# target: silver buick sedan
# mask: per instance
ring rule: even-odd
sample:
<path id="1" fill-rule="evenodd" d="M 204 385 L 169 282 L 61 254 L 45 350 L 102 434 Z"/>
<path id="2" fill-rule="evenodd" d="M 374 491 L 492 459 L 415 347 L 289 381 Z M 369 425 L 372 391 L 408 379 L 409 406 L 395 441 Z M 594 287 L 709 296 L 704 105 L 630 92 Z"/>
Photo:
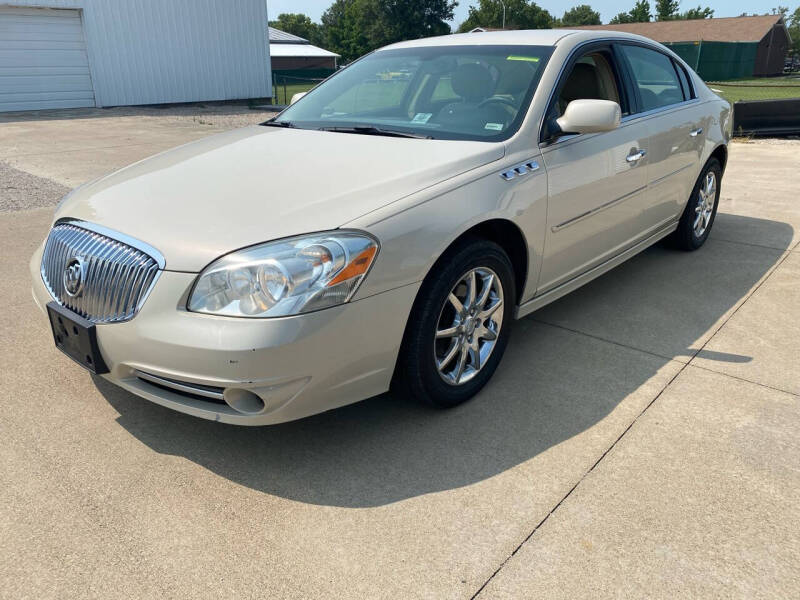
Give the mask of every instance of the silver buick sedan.
<path id="1" fill-rule="evenodd" d="M 130 166 L 74 190 L 58 206 L 50 234 L 31 260 L 34 298 L 49 319 L 56 346 L 84 368 L 147 400 L 199 417 L 241 425 L 272 424 L 305 417 L 393 389 L 437 407 L 454 407 L 476 394 L 491 379 L 506 348 L 514 321 L 572 291 L 663 238 L 687 252 L 701 248 L 713 227 L 732 126 L 731 109 L 674 52 L 647 39 L 615 32 L 544 30 L 455 35 L 400 43 L 378 50 L 336 73 L 269 122 L 203 139 Z"/>

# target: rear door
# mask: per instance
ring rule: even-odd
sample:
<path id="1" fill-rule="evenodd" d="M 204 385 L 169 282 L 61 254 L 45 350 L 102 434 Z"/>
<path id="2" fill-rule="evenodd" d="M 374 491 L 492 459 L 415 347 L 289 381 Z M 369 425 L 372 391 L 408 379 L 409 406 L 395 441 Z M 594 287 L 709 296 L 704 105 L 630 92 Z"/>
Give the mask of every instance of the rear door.
<path id="1" fill-rule="evenodd" d="M 537 293 L 543 293 L 591 269 L 631 246 L 640 233 L 642 213 L 646 199 L 646 167 L 648 156 L 648 125 L 635 121 L 627 122 L 612 132 L 558 137 L 551 132 L 552 124 L 570 101 L 583 98 L 612 100 L 620 103 L 623 115 L 631 114 L 630 86 L 623 77 L 618 56 L 610 45 L 596 45 L 582 48 L 567 65 L 547 113 L 541 142 L 542 157 L 547 169 L 549 195 L 546 240 L 541 273 Z"/>
<path id="2" fill-rule="evenodd" d="M 704 141 L 709 124 L 704 109 L 697 100 L 684 68 L 669 56 L 652 47 L 626 43 L 620 45 L 620 54 L 626 62 L 633 82 L 637 109 L 629 120 L 646 124 L 650 139 L 647 172 L 648 188 L 643 217 L 643 233 L 652 233 L 679 218 L 698 176 Z"/>

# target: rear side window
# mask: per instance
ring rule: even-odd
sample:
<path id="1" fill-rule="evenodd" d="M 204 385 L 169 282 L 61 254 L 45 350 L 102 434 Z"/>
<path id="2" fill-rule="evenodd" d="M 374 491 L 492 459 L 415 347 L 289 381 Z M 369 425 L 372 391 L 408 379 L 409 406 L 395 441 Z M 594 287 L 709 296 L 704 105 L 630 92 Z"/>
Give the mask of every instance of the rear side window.
<path id="1" fill-rule="evenodd" d="M 641 46 L 623 45 L 622 52 L 629 63 L 634 81 L 634 86 L 638 88 L 641 106 L 639 111 L 643 112 L 669 106 L 684 101 L 684 91 L 672 60 L 667 56 L 661 53 Z"/>
<path id="2" fill-rule="evenodd" d="M 688 79 L 688 76 L 684 68 L 676 62 L 673 62 L 674 65 L 677 71 L 683 88 L 684 94 L 684 99 L 687 100 L 691 99 L 694 97 L 692 89 Z"/>

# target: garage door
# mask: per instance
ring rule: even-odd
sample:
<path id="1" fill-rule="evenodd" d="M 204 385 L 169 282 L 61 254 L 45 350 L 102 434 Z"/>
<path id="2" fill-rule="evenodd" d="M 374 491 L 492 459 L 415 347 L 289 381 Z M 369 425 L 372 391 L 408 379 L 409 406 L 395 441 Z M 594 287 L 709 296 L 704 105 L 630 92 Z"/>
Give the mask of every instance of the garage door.
<path id="1" fill-rule="evenodd" d="M 0 7 L 0 111 L 28 110 L 95 106 L 94 96 L 80 14 L 77 10 L 32 9 Z"/>

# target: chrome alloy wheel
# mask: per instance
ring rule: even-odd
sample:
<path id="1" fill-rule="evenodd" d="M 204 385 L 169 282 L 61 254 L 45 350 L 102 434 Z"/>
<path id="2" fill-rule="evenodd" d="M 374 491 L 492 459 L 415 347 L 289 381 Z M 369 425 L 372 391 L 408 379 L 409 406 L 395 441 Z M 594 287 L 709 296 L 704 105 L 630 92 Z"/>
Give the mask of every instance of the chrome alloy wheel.
<path id="1" fill-rule="evenodd" d="M 694 233 L 697 238 L 701 238 L 706 231 L 711 220 L 716 200 L 717 185 L 715 172 L 709 171 L 706 175 L 705 180 L 698 193 L 695 209 L 695 218 L 693 224 Z"/>
<path id="2" fill-rule="evenodd" d="M 478 267 L 467 272 L 458 280 L 450 292 L 440 312 L 435 334 L 434 359 L 439 374 L 445 382 L 451 385 L 461 385 L 476 376 L 487 362 L 496 345 L 502 324 L 504 298 L 502 284 L 497 274 L 487 267 Z"/>

